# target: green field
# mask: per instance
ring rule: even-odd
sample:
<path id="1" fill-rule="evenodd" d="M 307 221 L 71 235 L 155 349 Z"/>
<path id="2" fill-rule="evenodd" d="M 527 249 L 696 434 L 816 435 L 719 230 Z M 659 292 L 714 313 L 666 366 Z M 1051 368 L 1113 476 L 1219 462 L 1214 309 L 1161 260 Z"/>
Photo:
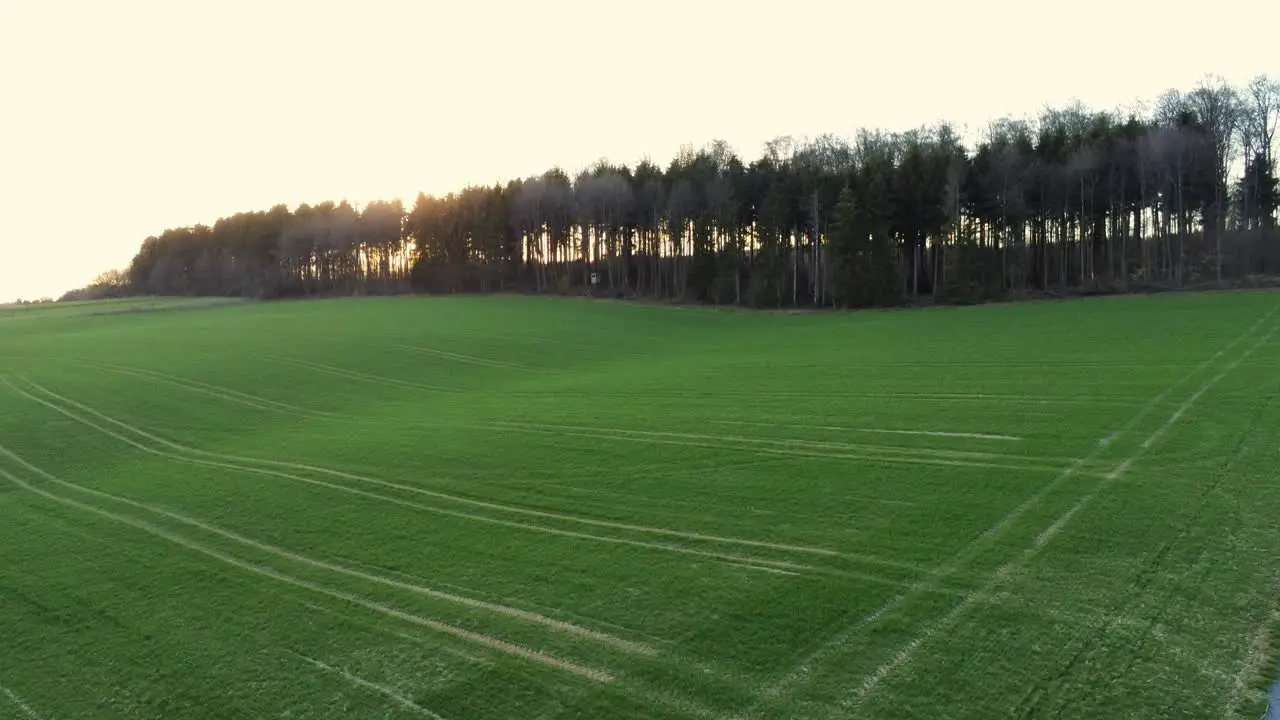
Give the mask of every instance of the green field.
<path id="1" fill-rule="evenodd" d="M 758 313 L 522 297 L 397 298 L 280 302 L 131 301 L 0 309 L 0 717 L 29 718 L 974 718 L 1257 718 L 1275 666 L 1280 584 L 1280 294 L 1260 292 L 1111 298 L 951 309 L 833 314 Z"/>

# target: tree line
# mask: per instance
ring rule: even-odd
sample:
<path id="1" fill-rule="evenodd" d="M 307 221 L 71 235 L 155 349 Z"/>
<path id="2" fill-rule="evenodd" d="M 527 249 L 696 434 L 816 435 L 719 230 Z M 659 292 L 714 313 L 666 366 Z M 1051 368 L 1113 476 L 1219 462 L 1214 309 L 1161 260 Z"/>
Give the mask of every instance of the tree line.
<path id="1" fill-rule="evenodd" d="M 1188 91 L 1165 91 L 1144 111 L 1097 111 L 1078 104 L 1046 110 L 1036 119 L 1006 119 L 993 123 L 972 148 L 946 123 L 904 132 L 860 131 L 855 137 L 779 138 L 767 143 L 760 158 L 747 162 L 721 141 L 683 149 L 665 168 L 646 160 L 632 167 L 602 161 L 573 177 L 558 168 L 503 184 L 467 187 L 443 196 L 420 194 L 410 209 L 394 199 L 356 207 L 344 201 L 238 213 L 209 225 L 175 228 L 146 239 L 118 284 L 135 294 L 275 297 L 404 292 L 584 292 L 756 306 L 854 307 L 914 301 L 967 302 L 1035 292 L 1081 292 L 1192 285 L 1280 273 L 1275 137 L 1280 118 L 1280 82 L 1263 74 L 1242 88 L 1211 77 Z"/>

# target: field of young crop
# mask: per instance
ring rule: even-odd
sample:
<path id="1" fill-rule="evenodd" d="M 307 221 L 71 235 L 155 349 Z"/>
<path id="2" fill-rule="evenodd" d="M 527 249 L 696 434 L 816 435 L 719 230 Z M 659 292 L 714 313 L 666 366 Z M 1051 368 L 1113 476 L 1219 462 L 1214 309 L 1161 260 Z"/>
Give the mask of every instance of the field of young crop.
<path id="1" fill-rule="evenodd" d="M 824 314 L 755 313 L 520 297 L 396 298 L 283 302 L 137 301 L 0 309 L 0 718 L 526 718 L 1258 718 L 1276 665 L 1280 593 L 1280 294 L 1259 292 L 1110 298 L 937 310 Z"/>

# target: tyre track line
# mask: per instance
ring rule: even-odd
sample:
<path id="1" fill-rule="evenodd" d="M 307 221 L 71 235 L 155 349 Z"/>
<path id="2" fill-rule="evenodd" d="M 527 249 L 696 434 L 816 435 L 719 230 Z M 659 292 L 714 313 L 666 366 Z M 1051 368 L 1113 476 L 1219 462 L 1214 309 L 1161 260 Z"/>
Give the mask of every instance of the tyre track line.
<path id="1" fill-rule="evenodd" d="M 1078 460 L 1004 516 L 994 525 L 968 543 L 948 561 L 931 571 L 927 577 L 913 584 L 903 593 L 893 598 L 869 614 L 839 628 L 816 648 L 808 653 L 783 676 L 763 690 L 760 701 L 746 712 L 754 717 L 763 701 L 786 697 L 807 680 L 813 668 L 829 656 L 842 650 L 857 633 L 896 610 L 908 600 L 931 588 L 943 578 L 959 571 L 960 567 L 980 550 L 983 544 L 1003 533 L 1031 508 L 1076 473 L 1084 463 L 1095 459 L 1113 444 L 1098 444 L 1090 454 Z M 1122 426 L 1107 436 L 1114 441 L 1128 433 L 1175 390 L 1212 365 L 1233 348 L 1246 340 L 1279 310 L 1277 305 L 1228 344 L 1150 400 Z M 918 636 L 910 645 L 910 650 L 899 651 L 905 661 L 922 641 Z M 883 666 L 873 674 L 881 677 L 870 684 L 872 688 L 892 669 Z M 989 591 L 971 593 L 968 597 L 975 598 L 990 595 Z M 860 690 L 858 697 L 865 696 L 866 690 Z"/>
<path id="2" fill-rule="evenodd" d="M 857 687 L 850 698 L 841 704 L 843 709 L 850 710 L 866 699 L 885 678 L 909 662 L 918 648 L 952 623 L 978 602 L 976 596 L 989 595 L 993 589 L 1014 575 L 1049 542 L 1060 533 L 1063 527 L 1100 492 L 1121 476 L 1128 467 L 1167 432 L 1206 392 L 1233 370 L 1278 330 L 1278 326 L 1273 328 L 1239 357 L 1203 385 L 1176 409 L 1162 425 L 1154 432 L 1101 483 L 1079 500 L 1036 538 L 1034 544 L 1017 557 L 1000 567 L 983 587 L 969 594 L 958 605 L 899 650 L 890 660 L 880 666 Z"/>
<path id="3" fill-rule="evenodd" d="M 282 583 L 348 602 L 405 622 L 425 627 L 454 637 L 602 683 L 612 682 L 614 677 L 602 671 L 583 666 L 487 635 L 462 628 L 430 618 L 415 615 L 368 600 L 360 596 L 331 588 L 235 558 L 130 516 L 119 514 L 49 492 L 26 482 L 0 467 L 0 475 L 22 488 L 41 497 L 110 519 L 254 574 L 270 578 Z"/>
<path id="4" fill-rule="evenodd" d="M 26 717 L 30 720 L 45 720 L 32 708 L 19 696 L 7 687 L 0 685 L 0 694 L 2 694 Z"/>
<path id="5" fill-rule="evenodd" d="M 390 688 L 367 680 L 343 668 L 334 667 L 304 654 L 289 650 L 283 651 L 293 656 L 312 666 L 331 674 L 337 675 L 352 684 L 379 694 L 395 703 L 401 707 L 434 720 L 446 720 L 446 718 L 431 710 L 418 704 Z"/>
<path id="6" fill-rule="evenodd" d="M 612 521 L 520 507 L 470 498 L 314 465 L 241 456 L 202 450 L 168 440 L 108 416 L 88 406 L 54 392 L 22 377 L 23 381 L 50 397 L 70 405 L 134 434 L 179 452 L 234 462 L 252 463 L 312 472 L 395 489 L 429 497 L 492 510 L 601 527 L 688 539 L 830 557 L 846 557 L 854 560 L 874 562 L 871 558 L 846 554 L 830 549 L 812 546 L 778 543 Z M 82 422 L 85 420 L 26 392 L 4 380 L 11 389 Z M 91 427 L 104 430 L 95 424 L 87 423 Z M 158 452 L 153 448 L 147 448 L 148 452 Z M 125 440 L 136 447 L 137 443 Z M 918 566 L 906 566 L 918 570 Z"/>
<path id="7" fill-rule="evenodd" d="M 792 449 L 787 447 L 761 447 L 759 439 L 744 439 L 741 444 L 724 444 L 731 441 L 720 440 L 720 444 L 690 438 L 682 440 L 679 436 L 672 438 L 655 435 L 622 434 L 594 428 L 586 431 L 560 430 L 539 426 L 498 424 L 489 426 L 473 425 L 478 428 L 497 429 L 571 437 L 625 441 L 736 451 L 759 455 L 771 455 L 836 460 L 852 460 L 875 463 L 987 468 L 1031 472 L 1054 472 L 1057 467 L 1022 464 L 1015 465 L 971 460 L 913 456 L 908 454 L 885 454 L 881 455 L 825 452 L 796 446 Z"/>
<path id="8" fill-rule="evenodd" d="M 121 374 L 152 379 L 180 388 L 263 410 L 279 412 L 304 417 L 355 419 L 354 416 L 300 407 L 295 405 L 253 395 L 217 385 L 157 371 L 93 361 L 76 360 L 69 362 Z"/>
<path id="9" fill-rule="evenodd" d="M 586 533 L 508 520 L 427 505 L 362 489 L 279 471 L 187 456 L 149 447 L 78 416 L 54 404 L 25 392 L 5 380 L 0 380 L 13 390 L 70 418 L 150 454 L 186 463 L 227 469 L 265 476 L 283 478 L 432 513 L 557 536 L 637 547 L 707 558 L 752 563 L 790 570 L 807 571 L 861 579 L 877 583 L 895 585 L 897 581 L 873 575 L 816 567 L 785 561 L 699 550 L 682 546 Z M 378 482 L 396 487 L 394 483 Z"/>
<path id="10" fill-rule="evenodd" d="M 30 463 L 1 444 L 0 453 L 32 472 L 55 484 L 84 493 L 137 508 L 219 536 L 279 558 L 409 592 L 436 600 L 488 611 L 605 644 L 630 653 L 645 655 L 657 654 L 652 647 L 571 623 L 521 609 L 446 592 L 354 569 L 338 563 L 319 560 L 249 538 L 188 516 L 122 496 L 91 488 L 61 479 Z"/>

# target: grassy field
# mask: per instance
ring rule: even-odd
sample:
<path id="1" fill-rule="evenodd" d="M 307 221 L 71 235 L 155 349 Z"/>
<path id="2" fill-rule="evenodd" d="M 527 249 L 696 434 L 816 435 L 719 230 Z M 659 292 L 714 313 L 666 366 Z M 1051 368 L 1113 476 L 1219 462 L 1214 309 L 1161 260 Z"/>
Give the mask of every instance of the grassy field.
<path id="1" fill-rule="evenodd" d="M 942 310 L 796 315 L 510 297 L 401 298 L 259 303 L 129 301 L 0 310 L 0 718 L 943 718 L 1257 718 L 1275 666 L 1280 584 L 1280 294 L 1263 292 L 1115 298 Z"/>

